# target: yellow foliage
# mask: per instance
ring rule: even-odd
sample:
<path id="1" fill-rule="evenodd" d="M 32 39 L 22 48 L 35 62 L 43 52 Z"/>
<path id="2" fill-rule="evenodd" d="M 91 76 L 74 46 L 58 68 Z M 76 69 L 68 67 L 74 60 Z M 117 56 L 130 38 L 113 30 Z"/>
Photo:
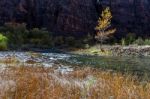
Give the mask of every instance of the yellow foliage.
<path id="1" fill-rule="evenodd" d="M 112 25 L 111 24 L 112 15 L 109 7 L 108 7 L 103 11 L 102 12 L 100 19 L 99 17 L 98 24 L 95 29 L 97 32 L 95 38 L 102 42 L 103 41 L 108 38 L 108 36 L 115 33 L 116 29 L 110 29 L 108 28 Z"/>

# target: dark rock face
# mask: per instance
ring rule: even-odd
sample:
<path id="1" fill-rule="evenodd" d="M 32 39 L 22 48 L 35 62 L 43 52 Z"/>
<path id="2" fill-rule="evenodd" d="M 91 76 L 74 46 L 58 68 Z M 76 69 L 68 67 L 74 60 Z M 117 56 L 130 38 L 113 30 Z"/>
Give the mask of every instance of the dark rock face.
<path id="1" fill-rule="evenodd" d="M 113 21 L 114 25 L 118 28 L 120 32 L 124 33 L 124 32 L 128 33 L 130 32 L 138 34 L 140 36 L 145 35 L 150 36 L 150 31 L 149 33 L 150 27 L 150 0 L 101 0 L 101 4 L 105 6 L 110 6 L 113 13 L 113 18 L 114 16 Z"/>
<path id="2" fill-rule="evenodd" d="M 51 31 L 56 32 L 54 33 L 72 34 L 76 35 L 77 33 L 81 33 L 83 34 L 89 32 L 93 32 L 98 16 L 97 11 L 94 4 L 95 2 L 92 0 L 0 0 L 0 23 L 3 24 L 6 22 L 12 21 L 23 22 L 27 23 L 29 27 L 46 27 Z"/>
<path id="3" fill-rule="evenodd" d="M 75 35 L 79 33 L 81 34 L 88 33 L 88 32 L 92 33 L 94 32 L 94 28 L 97 24 L 97 20 L 100 14 L 103 7 L 110 6 L 113 14 L 113 26 L 117 27 L 118 33 L 118 34 L 123 35 L 129 32 L 135 33 L 138 35 L 142 35 L 149 36 L 150 34 L 149 29 L 150 31 L 150 1 L 148 0 L 0 0 L 0 24 L 4 24 L 6 22 L 12 21 L 23 22 L 27 23 L 29 28 L 36 27 L 45 27 L 49 29 L 51 31 L 57 33 L 69 34 L 73 34 Z"/>

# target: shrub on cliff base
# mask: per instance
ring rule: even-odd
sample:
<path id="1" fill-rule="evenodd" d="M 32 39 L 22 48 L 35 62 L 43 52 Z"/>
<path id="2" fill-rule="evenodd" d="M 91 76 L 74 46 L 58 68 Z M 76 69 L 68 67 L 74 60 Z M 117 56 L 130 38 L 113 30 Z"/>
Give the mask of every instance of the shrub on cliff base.
<path id="1" fill-rule="evenodd" d="M 6 50 L 7 48 L 7 39 L 8 41 L 7 37 L 1 34 L 0 35 L 0 50 Z"/>
<path id="2" fill-rule="evenodd" d="M 150 39 L 143 39 L 140 37 L 134 41 L 133 44 L 142 45 L 150 45 Z"/>
<path id="3" fill-rule="evenodd" d="M 123 38 L 121 40 L 121 45 L 124 46 L 126 45 L 126 40 L 127 39 Z"/>
<path id="4" fill-rule="evenodd" d="M 49 33 L 46 29 L 32 28 L 34 29 L 30 30 L 30 34 L 28 35 L 29 43 L 34 45 L 36 47 L 49 47 L 53 45 L 52 42 L 52 37 L 51 33 Z"/>
<path id="5" fill-rule="evenodd" d="M 136 39 L 136 35 L 133 33 L 128 33 L 125 39 L 125 43 L 128 45 L 132 44 Z"/>
<path id="6" fill-rule="evenodd" d="M 3 26 L 3 30 L 4 31 L 0 30 L 5 33 L 9 40 L 8 39 L 9 45 L 9 46 L 13 48 L 17 48 L 20 47 L 28 41 L 27 35 L 28 37 L 29 32 L 26 28 L 26 24 L 24 23 L 21 24 L 17 23 L 5 23 L 4 28 Z"/>
<path id="7" fill-rule="evenodd" d="M 74 47 L 79 48 L 85 48 L 85 45 L 82 40 L 76 40 L 75 43 Z"/>
<path id="8" fill-rule="evenodd" d="M 144 41 L 140 36 L 138 39 L 133 42 L 133 44 L 142 45 L 144 45 Z"/>
<path id="9" fill-rule="evenodd" d="M 70 36 L 65 38 L 65 43 L 69 46 L 74 46 L 76 42 L 74 37 Z"/>
<path id="10" fill-rule="evenodd" d="M 55 46 L 59 46 L 64 44 L 64 37 L 62 36 L 56 36 L 58 37 L 54 37 L 54 41 L 53 41 Z"/>
<path id="11" fill-rule="evenodd" d="M 144 41 L 144 45 L 150 45 L 150 39 L 145 39 Z"/>
<path id="12" fill-rule="evenodd" d="M 8 22 L 10 23 L 4 23 L 6 24 L 2 27 L 0 27 L 0 32 L 1 32 L 7 36 L 8 38 L 8 43 L 10 48 L 15 49 L 35 47 L 41 48 L 45 48 L 45 47 L 47 48 L 51 46 L 52 46 L 52 35 L 50 34 L 53 34 L 49 32 L 45 29 L 42 29 L 34 28 L 30 30 L 28 30 L 25 23 L 14 23 Z"/>

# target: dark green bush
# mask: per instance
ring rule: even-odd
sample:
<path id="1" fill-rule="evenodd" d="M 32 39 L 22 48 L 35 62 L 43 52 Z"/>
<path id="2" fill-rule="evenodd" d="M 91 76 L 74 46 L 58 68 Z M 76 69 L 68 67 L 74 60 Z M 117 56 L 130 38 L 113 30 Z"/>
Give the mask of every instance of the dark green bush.
<path id="1" fill-rule="evenodd" d="M 129 33 L 125 36 L 127 37 L 122 38 L 120 42 L 120 44 L 124 46 L 124 45 L 128 45 L 133 44 L 133 41 L 134 43 L 136 39 L 136 35 L 133 33 Z"/>
<path id="2" fill-rule="evenodd" d="M 26 47 L 41 47 L 39 48 L 46 47 L 51 47 L 53 45 L 52 42 L 53 44 L 52 39 L 52 33 L 48 32 L 46 29 L 42 29 L 34 28 L 30 30 L 29 31 L 26 27 L 26 24 L 22 23 L 23 24 L 15 23 L 7 23 L 2 27 L 0 27 L 0 32 L 1 32 L 7 36 L 8 40 L 9 47 L 10 47 L 14 49 L 22 48 L 23 46 L 23 48 Z"/>
<path id="3" fill-rule="evenodd" d="M 142 45 L 144 45 L 144 41 L 140 36 L 138 39 L 133 42 L 133 44 Z"/>
<path id="4" fill-rule="evenodd" d="M 74 46 L 74 47 L 79 48 L 85 48 L 85 45 L 82 40 L 78 40 L 74 41 L 76 42 Z"/>
<path id="5" fill-rule="evenodd" d="M 90 45 L 88 44 L 84 44 L 84 48 L 88 49 L 89 47 L 90 49 Z"/>
<path id="6" fill-rule="evenodd" d="M 84 39 L 83 37 L 83 43 L 87 44 L 92 42 L 94 40 L 94 36 L 92 36 L 92 35 L 88 33 L 87 37 L 86 35 Z"/>
<path id="7" fill-rule="evenodd" d="M 125 44 L 128 45 L 132 44 L 135 40 L 136 39 L 136 35 L 134 33 L 131 33 L 127 34 L 127 35 L 125 39 Z"/>
<path id="8" fill-rule="evenodd" d="M 53 38 L 54 40 L 53 41 L 55 46 L 59 46 L 64 44 L 65 43 L 64 38 L 63 36 L 58 36 Z"/>
<path id="9" fill-rule="evenodd" d="M 72 46 L 73 47 L 74 46 L 76 42 L 74 37 L 70 36 L 71 37 L 67 37 L 65 38 L 65 42 L 68 46 Z"/>
<path id="10" fill-rule="evenodd" d="M 33 45 L 35 46 L 33 47 L 51 47 L 53 44 L 52 45 L 53 41 L 52 43 L 52 37 L 51 32 L 50 34 L 47 30 L 43 29 L 34 28 L 30 31 L 30 35 L 28 35 L 29 42 Z"/>
<path id="11" fill-rule="evenodd" d="M 29 32 L 26 28 L 26 24 L 22 23 L 23 24 L 13 23 L 6 23 L 4 27 L 2 28 L 1 26 L 0 31 L 2 32 L 7 36 L 9 44 L 9 46 L 13 47 L 17 48 L 15 47 L 21 47 L 25 42 L 26 44 L 28 33 L 29 35 Z"/>
<path id="12" fill-rule="evenodd" d="M 145 39 L 144 41 L 144 45 L 150 45 L 150 39 Z"/>

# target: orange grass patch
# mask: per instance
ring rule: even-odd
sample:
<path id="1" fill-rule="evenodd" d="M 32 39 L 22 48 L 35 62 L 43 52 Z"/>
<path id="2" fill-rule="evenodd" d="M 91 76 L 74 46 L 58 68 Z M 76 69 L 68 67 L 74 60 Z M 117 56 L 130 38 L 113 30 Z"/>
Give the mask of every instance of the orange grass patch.
<path id="1" fill-rule="evenodd" d="M 51 68 L 35 67 L 12 67 L 8 68 L 0 74 L 0 77 L 2 81 L 14 81 L 13 85 L 11 85 L 11 83 L 7 85 L 7 90 L 1 89 L 3 88 L 0 82 L 0 91 L 1 95 L 0 95 L 2 99 L 55 99 L 150 99 L 150 82 L 141 82 L 136 78 L 132 76 L 126 75 L 124 75 L 120 73 L 114 73 L 98 70 L 97 70 L 90 68 L 86 68 L 78 70 L 76 70 L 67 74 L 62 75 L 58 74 L 55 74 L 53 69 Z M 83 86 L 82 88 L 78 85 L 75 83 L 77 82 Z M 90 76 L 94 78 L 91 79 L 86 78 Z M 12 87 L 14 88 L 12 91 Z"/>

